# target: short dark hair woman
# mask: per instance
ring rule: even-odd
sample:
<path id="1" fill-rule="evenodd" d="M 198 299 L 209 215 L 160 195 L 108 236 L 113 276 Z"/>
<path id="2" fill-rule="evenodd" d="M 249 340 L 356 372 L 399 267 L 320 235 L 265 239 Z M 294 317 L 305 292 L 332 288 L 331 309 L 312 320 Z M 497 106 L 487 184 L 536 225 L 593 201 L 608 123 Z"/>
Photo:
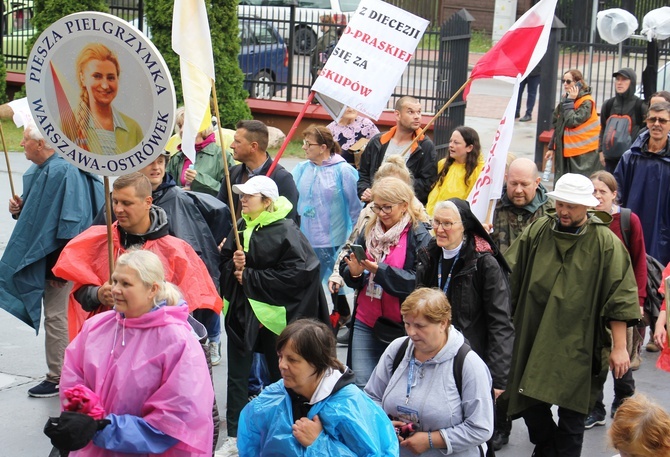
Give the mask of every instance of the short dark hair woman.
<path id="1" fill-rule="evenodd" d="M 254 457 L 268 455 L 304 455 L 308 447 L 310 455 L 335 456 L 353 455 L 398 456 L 398 442 L 392 424 L 384 412 L 353 383 L 353 372 L 338 361 L 336 355 L 336 342 L 331 328 L 323 323 L 308 319 L 302 319 L 289 324 L 277 338 L 277 350 L 282 380 L 265 388 L 260 395 L 245 407 L 241 414 L 238 433 L 238 448 L 240 457 Z"/>

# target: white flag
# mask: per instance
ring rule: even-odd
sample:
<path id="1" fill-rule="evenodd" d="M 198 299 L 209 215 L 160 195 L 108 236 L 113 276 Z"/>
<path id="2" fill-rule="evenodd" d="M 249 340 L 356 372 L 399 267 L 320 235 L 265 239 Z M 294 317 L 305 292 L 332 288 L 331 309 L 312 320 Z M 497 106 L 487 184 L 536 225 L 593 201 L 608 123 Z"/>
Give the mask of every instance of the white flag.
<path id="1" fill-rule="evenodd" d="M 195 163 L 195 139 L 204 121 L 211 121 L 204 118 L 209 111 L 209 104 L 212 82 L 215 78 L 213 55 L 210 32 L 206 8 L 204 0 L 175 0 L 173 16 L 172 41 L 172 48 L 180 57 L 180 69 L 185 110 L 182 138 L 182 151 L 191 161 Z"/>

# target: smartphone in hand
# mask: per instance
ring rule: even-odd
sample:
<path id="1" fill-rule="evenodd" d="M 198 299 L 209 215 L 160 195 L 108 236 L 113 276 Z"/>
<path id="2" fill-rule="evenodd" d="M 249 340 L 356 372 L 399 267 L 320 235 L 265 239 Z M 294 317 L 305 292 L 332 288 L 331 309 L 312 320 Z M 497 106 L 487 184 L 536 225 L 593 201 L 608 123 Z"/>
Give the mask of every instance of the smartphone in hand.
<path id="1" fill-rule="evenodd" d="M 350 247 L 351 251 L 359 262 L 363 262 L 362 261 L 367 259 L 367 257 L 365 253 L 365 249 L 360 245 L 355 244 L 351 244 Z"/>

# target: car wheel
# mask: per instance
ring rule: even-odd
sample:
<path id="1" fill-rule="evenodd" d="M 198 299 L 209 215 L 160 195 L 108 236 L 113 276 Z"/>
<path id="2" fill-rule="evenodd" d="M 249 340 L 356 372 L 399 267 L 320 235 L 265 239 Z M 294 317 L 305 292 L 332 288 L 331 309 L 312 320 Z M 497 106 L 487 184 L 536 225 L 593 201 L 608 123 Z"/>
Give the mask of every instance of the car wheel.
<path id="1" fill-rule="evenodd" d="M 275 92 L 275 82 L 273 76 L 269 72 L 261 71 L 253 77 L 250 94 L 251 98 L 264 99 L 270 99 L 274 96 Z"/>
<path id="2" fill-rule="evenodd" d="M 311 28 L 307 27 L 301 27 L 296 29 L 294 39 L 294 53 L 297 54 L 308 55 L 313 50 L 316 45 L 317 39 L 316 35 Z"/>

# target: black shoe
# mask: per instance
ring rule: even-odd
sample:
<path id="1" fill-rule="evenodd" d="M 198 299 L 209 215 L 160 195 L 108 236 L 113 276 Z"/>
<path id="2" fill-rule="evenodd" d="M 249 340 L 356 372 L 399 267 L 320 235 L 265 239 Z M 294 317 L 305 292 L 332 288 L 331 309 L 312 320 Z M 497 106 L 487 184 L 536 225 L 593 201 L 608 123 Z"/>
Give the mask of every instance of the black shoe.
<path id="1" fill-rule="evenodd" d="M 604 414 L 600 414 L 595 411 L 589 414 L 585 420 L 585 429 L 590 429 L 596 426 L 604 426 L 606 423 L 606 418 Z"/>
<path id="2" fill-rule="evenodd" d="M 513 118 L 518 119 L 520 118 L 520 114 L 519 113 L 515 113 L 515 117 Z"/>
<path id="3" fill-rule="evenodd" d="M 504 432 L 497 430 L 493 433 L 492 442 L 493 450 L 497 451 L 501 449 L 505 445 L 509 443 L 509 433 Z"/>
<path id="4" fill-rule="evenodd" d="M 518 120 L 521 122 L 528 122 L 532 120 L 531 116 L 529 115 L 525 115 Z"/>
<path id="5" fill-rule="evenodd" d="M 337 336 L 337 343 L 340 345 L 348 345 L 349 340 L 350 330 L 349 328 L 345 326 L 340 329 Z"/>
<path id="6" fill-rule="evenodd" d="M 28 395 L 32 397 L 39 398 L 45 398 L 54 397 L 59 395 L 59 385 L 55 383 L 45 380 L 36 386 L 28 390 Z"/>

